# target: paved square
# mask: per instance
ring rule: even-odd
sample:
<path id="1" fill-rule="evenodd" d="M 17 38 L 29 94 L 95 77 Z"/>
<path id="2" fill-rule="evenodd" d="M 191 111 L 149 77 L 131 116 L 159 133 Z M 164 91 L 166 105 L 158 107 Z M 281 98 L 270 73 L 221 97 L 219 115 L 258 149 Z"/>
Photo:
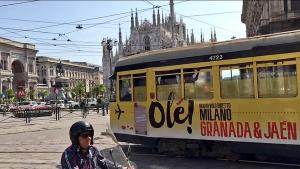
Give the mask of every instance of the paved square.
<path id="1" fill-rule="evenodd" d="M 60 160 L 61 155 L 65 148 L 70 145 L 69 134 L 69 129 L 72 124 L 77 121 L 82 120 L 90 122 L 94 126 L 95 132 L 95 145 L 100 149 L 111 147 L 115 144 L 111 140 L 105 136 L 101 136 L 101 132 L 105 131 L 108 120 L 108 116 L 102 116 L 102 112 L 98 114 L 92 111 L 88 115 L 86 119 L 82 119 L 80 110 L 72 113 L 66 112 L 62 112 L 62 116 L 60 120 L 56 122 L 55 116 L 32 118 L 30 124 L 26 124 L 23 118 L 13 118 L 10 113 L 4 118 L 1 114 L 0 121 L 0 168 L 35 168 L 40 169 L 49 168 L 59 168 Z"/>

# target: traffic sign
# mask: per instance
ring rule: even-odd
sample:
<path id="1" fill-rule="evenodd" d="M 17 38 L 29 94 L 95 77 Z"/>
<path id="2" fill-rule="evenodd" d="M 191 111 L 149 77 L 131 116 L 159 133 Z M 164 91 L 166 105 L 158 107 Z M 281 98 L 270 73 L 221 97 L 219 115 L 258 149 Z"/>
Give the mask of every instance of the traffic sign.
<path id="1" fill-rule="evenodd" d="M 18 89 L 17 93 L 17 97 L 25 97 L 26 93 L 25 94 L 25 89 Z"/>

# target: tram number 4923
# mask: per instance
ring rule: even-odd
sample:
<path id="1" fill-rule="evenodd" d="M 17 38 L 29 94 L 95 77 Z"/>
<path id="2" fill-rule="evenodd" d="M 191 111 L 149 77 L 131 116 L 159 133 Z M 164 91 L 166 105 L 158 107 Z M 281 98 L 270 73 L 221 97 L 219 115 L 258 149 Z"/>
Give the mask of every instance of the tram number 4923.
<path id="1" fill-rule="evenodd" d="M 219 54 L 221 55 L 213 55 L 209 57 L 209 60 L 213 61 L 218 60 L 222 60 L 223 59 L 223 55 Z"/>

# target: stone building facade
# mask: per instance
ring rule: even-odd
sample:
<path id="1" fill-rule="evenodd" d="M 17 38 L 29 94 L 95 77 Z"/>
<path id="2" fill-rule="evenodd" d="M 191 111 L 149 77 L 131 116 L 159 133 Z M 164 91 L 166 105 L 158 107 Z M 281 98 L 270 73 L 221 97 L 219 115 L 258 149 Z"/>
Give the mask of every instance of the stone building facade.
<path id="1" fill-rule="evenodd" d="M 4 38 L 0 38 L 0 58 L 1 62 L 0 67 L 0 93 L 5 97 L 7 93 L 5 92 L 9 89 L 13 89 L 15 92 L 19 89 L 22 88 L 27 91 L 31 90 L 35 90 L 37 85 L 38 79 L 36 68 L 36 53 L 39 52 L 35 49 L 35 45 L 31 44 L 18 42 Z"/>
<path id="2" fill-rule="evenodd" d="M 48 57 L 42 56 L 38 56 L 37 59 L 37 68 L 38 80 L 39 84 L 43 84 L 48 86 L 46 87 L 50 88 L 54 85 L 57 78 L 56 66 L 60 63 L 63 65 L 64 73 L 61 78 L 66 80 L 67 85 L 70 89 L 74 87 L 75 86 L 77 82 L 82 81 L 85 86 L 86 92 L 89 92 L 92 88 L 94 86 L 99 84 L 103 84 L 103 74 L 102 69 L 100 66 L 91 64 L 84 62 L 72 62 L 68 60 L 60 60 Z"/>
<path id="3" fill-rule="evenodd" d="M 247 37 L 258 35 L 287 31 L 293 30 L 300 29 L 300 0 L 243 0 L 243 5 L 242 14 L 241 18 L 242 22 L 246 24 L 246 31 Z"/>

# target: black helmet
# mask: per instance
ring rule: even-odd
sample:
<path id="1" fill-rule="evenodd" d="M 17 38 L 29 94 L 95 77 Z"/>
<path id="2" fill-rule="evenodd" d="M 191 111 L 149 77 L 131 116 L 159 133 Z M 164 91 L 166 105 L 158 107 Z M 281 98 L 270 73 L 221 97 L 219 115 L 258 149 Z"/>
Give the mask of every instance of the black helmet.
<path id="1" fill-rule="evenodd" d="M 80 134 L 86 132 L 90 132 L 92 136 L 93 137 L 94 135 L 94 131 L 93 127 L 90 123 L 82 121 L 79 121 L 75 123 L 71 126 L 69 133 L 70 139 L 73 145 L 79 145 L 78 142 L 78 138 Z M 93 144 L 93 138 L 92 139 L 91 144 Z"/>

